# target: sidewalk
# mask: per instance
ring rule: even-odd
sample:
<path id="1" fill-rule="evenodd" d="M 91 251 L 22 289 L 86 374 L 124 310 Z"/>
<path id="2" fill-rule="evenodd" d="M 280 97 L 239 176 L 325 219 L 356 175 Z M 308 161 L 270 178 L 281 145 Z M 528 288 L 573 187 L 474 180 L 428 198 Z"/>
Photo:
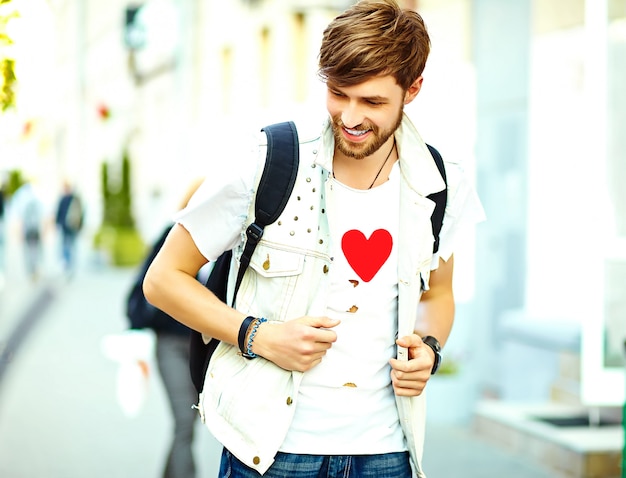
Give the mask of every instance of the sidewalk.
<path id="1" fill-rule="evenodd" d="M 42 275 L 37 281 L 33 281 L 26 275 L 23 258 L 23 253 L 15 232 L 7 228 L 3 244 L 4 250 L 0 249 L 0 266 L 0 329 L 0 382 L 4 370 L 11 359 L 15 348 L 19 347 L 19 343 L 27 334 L 38 314 L 42 310 L 51 302 L 54 290 L 52 286 L 52 270 L 47 263 L 42 265 Z M 44 248 L 44 257 L 48 257 L 52 251 L 49 251 L 51 244 L 45 243 Z"/>
<path id="2" fill-rule="evenodd" d="M 118 365 L 104 356 L 100 346 L 103 337 L 123 331 L 126 326 L 123 310 L 123 298 L 132 277 L 132 271 L 106 268 L 101 270 L 79 273 L 72 282 L 54 281 L 53 285 L 55 299 L 47 308 L 15 354 L 0 385 L 0 477 L 7 478 L 125 478 L 159 477 L 168 447 L 171 423 L 165 395 L 153 364 L 151 368 L 148 399 L 136 417 L 125 416 L 115 395 Z M 198 422 L 196 446 L 198 459 L 199 477 L 215 476 L 220 448 Z"/>
<path id="3" fill-rule="evenodd" d="M 151 373 L 148 399 L 139 414 L 133 418 L 125 416 L 116 400 L 115 389 L 118 366 L 101 352 L 102 337 L 123 331 L 127 325 L 123 310 L 123 300 L 134 271 L 86 264 L 71 282 L 51 273 L 34 287 L 14 286 L 0 293 L 1 328 L 0 342 L 4 341 L 10 324 L 15 328 L 28 305 L 48 291 L 52 297 L 16 351 L 0 383 L 0 477 L 5 478 L 81 478 L 88 475 L 92 478 L 158 478 L 167 448 L 171 423 L 164 392 L 155 370 Z M 431 420 L 428 425 L 424 464 L 429 478 L 549 478 L 548 474 L 535 468 L 522 457 L 515 457 L 473 436 L 468 426 L 452 423 L 440 423 Z M 198 422 L 195 446 L 199 477 L 208 478 L 216 476 L 221 447 Z"/>

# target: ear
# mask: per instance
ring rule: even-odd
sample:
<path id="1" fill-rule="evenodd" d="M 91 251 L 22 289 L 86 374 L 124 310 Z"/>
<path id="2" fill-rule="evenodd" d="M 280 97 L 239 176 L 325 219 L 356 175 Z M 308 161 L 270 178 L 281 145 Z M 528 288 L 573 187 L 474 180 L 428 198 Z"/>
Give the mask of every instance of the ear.
<path id="1" fill-rule="evenodd" d="M 409 87 L 405 93 L 404 104 L 406 105 L 412 102 L 415 98 L 421 89 L 423 78 L 422 76 L 419 76 Z"/>

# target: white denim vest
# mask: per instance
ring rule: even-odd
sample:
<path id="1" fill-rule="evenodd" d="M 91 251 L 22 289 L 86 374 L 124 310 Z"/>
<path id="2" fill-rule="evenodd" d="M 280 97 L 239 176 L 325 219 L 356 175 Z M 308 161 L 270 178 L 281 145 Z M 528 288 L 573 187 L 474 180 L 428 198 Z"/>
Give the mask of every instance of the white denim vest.
<path id="1" fill-rule="evenodd" d="M 253 256 L 238 293 L 236 308 L 246 314 L 266 318 L 270 321 L 283 321 L 307 315 L 324 315 L 329 284 L 328 272 L 333 265 L 325 199 L 331 170 L 334 145 L 331 130 L 327 125 L 321 137 L 311 141 L 300 140 L 300 165 L 293 193 L 278 221 L 267 227 Z M 236 347 L 221 342 L 211 360 L 199 404 L 202 419 L 213 435 L 240 460 L 262 474 L 270 467 L 290 425 L 297 402 L 298 390 L 302 377 L 301 373 L 287 371 L 264 359 L 247 360 L 239 355 Z M 396 134 L 400 157 L 401 182 L 398 281 L 399 337 L 414 332 L 417 309 L 423 288 L 427 288 L 433 256 L 433 239 L 430 219 L 435 203 L 425 196 L 444 188 L 445 184 L 417 131 L 406 116 Z M 422 478 L 421 462 L 424 440 L 425 416 L 425 395 L 415 397 L 397 397 L 397 405 L 415 476 Z M 229 284 L 232 291 L 242 246 L 235 251 Z M 397 354 L 399 360 L 408 360 L 407 350 L 399 346 Z M 248 215 L 251 223 L 254 212 L 252 204 Z M 260 154 L 265 155 L 265 147 L 260 147 Z"/>

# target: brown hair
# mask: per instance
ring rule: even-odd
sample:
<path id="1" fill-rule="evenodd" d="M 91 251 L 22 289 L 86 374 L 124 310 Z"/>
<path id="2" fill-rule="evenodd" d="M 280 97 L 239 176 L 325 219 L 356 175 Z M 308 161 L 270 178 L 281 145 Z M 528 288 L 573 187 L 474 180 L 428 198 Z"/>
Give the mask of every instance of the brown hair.
<path id="1" fill-rule="evenodd" d="M 422 17 L 415 11 L 400 8 L 394 0 L 361 0 L 333 20 L 324 31 L 319 57 L 319 76 L 325 81 L 330 80 L 338 86 L 352 86 L 382 74 L 391 74 L 401 88 L 406 91 L 413 82 L 422 74 L 430 49 L 430 39 Z"/>

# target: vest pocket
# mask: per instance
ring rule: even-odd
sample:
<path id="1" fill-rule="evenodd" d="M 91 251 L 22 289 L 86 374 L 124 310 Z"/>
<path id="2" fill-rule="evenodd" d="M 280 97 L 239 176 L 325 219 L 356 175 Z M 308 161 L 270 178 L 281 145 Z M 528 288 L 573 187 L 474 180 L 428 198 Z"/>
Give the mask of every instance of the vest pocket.
<path id="1" fill-rule="evenodd" d="M 304 268 L 304 256 L 300 253 L 282 250 L 267 246 L 261 243 L 257 247 L 250 262 L 250 266 L 260 275 L 268 278 L 293 276 L 301 274 Z"/>

